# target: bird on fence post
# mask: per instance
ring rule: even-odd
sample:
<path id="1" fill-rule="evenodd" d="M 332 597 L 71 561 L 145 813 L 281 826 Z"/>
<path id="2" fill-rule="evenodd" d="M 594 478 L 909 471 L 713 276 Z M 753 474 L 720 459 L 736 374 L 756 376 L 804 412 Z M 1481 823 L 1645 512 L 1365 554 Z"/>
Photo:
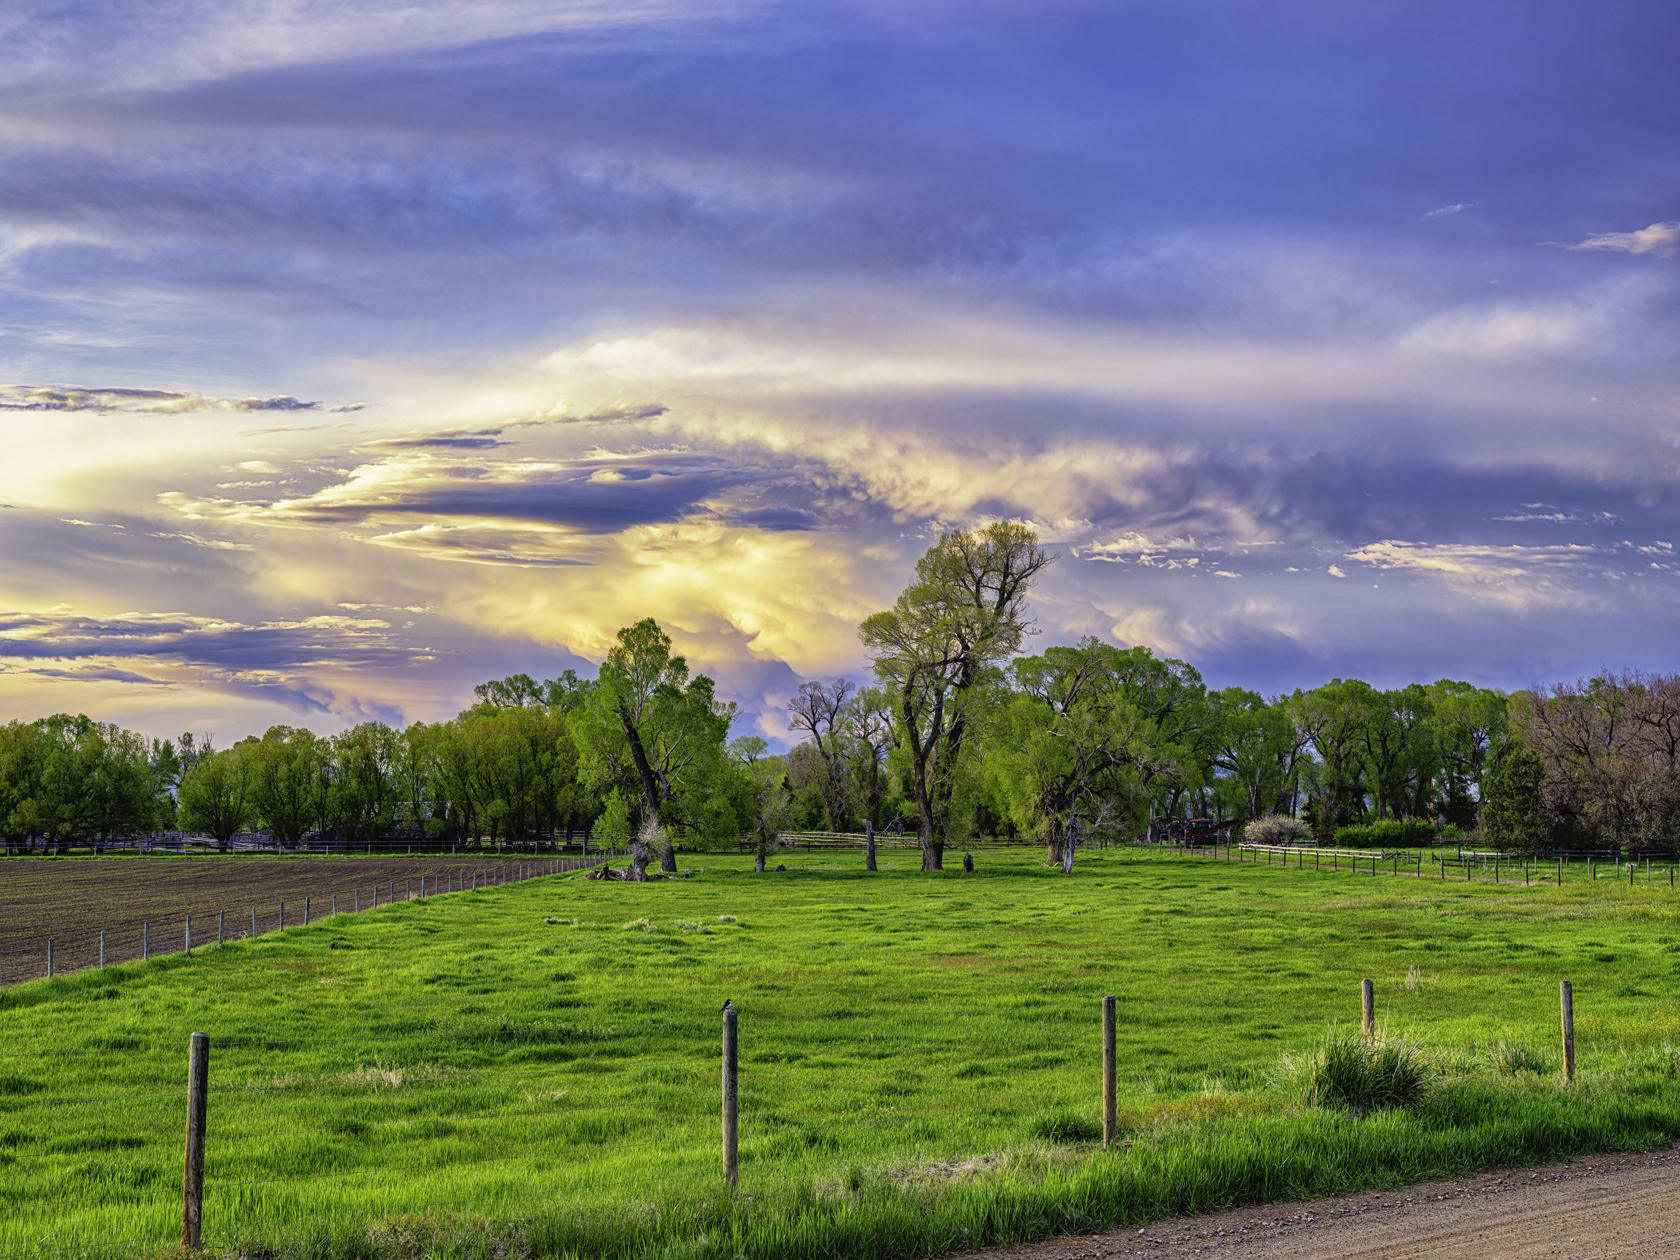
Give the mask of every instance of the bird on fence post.
<path id="1" fill-rule="evenodd" d="M 727 998 L 720 1009 L 720 1013 L 732 1009 L 732 1000 Z"/>

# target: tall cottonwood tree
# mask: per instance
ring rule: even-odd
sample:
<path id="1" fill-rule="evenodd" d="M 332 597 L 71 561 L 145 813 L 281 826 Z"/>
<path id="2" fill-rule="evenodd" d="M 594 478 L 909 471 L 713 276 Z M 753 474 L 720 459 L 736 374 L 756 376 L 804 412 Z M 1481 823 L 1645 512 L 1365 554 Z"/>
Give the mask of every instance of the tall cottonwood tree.
<path id="1" fill-rule="evenodd" d="M 1039 545 L 1035 530 L 1019 522 L 999 522 L 980 530 L 946 532 L 918 561 L 914 580 L 889 610 L 867 617 L 858 631 L 882 688 L 891 696 L 901 747 L 908 751 L 924 869 L 941 869 L 954 792 L 966 744 L 980 715 L 983 688 L 1001 681 L 1000 666 L 1018 652 L 1028 629 L 1026 601 L 1035 578 L 1055 557 Z"/>
<path id="2" fill-rule="evenodd" d="M 641 879 L 652 856 L 640 839 L 646 819 L 666 823 L 680 821 L 705 828 L 724 782 L 724 746 L 736 706 L 716 702 L 712 679 L 703 675 L 690 678 L 686 658 L 672 653 L 672 642 L 651 617 L 621 629 L 576 720 L 582 776 L 591 788 L 604 791 L 616 786 L 633 788 L 639 799 L 639 817 L 633 821 L 632 870 Z M 664 871 L 676 871 L 674 847 L 667 841 L 658 855 Z"/>
<path id="3" fill-rule="evenodd" d="M 804 682 L 789 703 L 790 729 L 807 733 L 816 752 L 819 774 L 818 788 L 829 830 L 837 832 L 845 829 L 852 784 L 848 763 L 847 723 L 849 702 L 857 687 L 849 679 L 841 678 L 829 685 L 817 680 Z"/>

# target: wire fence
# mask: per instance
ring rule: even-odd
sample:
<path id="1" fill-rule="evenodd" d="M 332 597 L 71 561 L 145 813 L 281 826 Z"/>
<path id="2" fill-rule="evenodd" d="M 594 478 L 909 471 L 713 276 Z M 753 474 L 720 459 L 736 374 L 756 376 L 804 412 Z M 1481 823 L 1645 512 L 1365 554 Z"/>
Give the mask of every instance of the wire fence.
<path id="1" fill-rule="evenodd" d="M 598 853 L 588 856 L 561 856 L 444 866 L 435 872 L 385 877 L 324 890 L 313 890 L 282 900 L 247 903 L 236 908 L 192 912 L 169 918 L 141 909 L 115 914 L 112 925 L 52 932 L 30 940 L 19 940 L 16 927 L 4 934 L 12 939 L 0 950 L 0 984 L 177 955 L 247 940 L 344 914 L 356 914 L 392 905 L 595 869 L 613 860 L 612 854 Z M 136 890 L 135 899 L 144 899 L 144 890 Z M 335 874 L 353 874 L 339 867 Z"/>
<path id="2" fill-rule="evenodd" d="M 1391 851 L 1262 844 L 1243 842 L 1232 845 L 1186 846 L 1187 853 L 1214 860 L 1259 863 L 1298 870 L 1433 879 L 1562 886 L 1568 884 L 1611 882 L 1675 889 L 1680 878 L 1680 859 L 1643 857 L 1626 859 L 1597 853 L 1533 854 L 1457 850 L 1451 853 L 1410 848 Z"/>
<path id="3" fill-rule="evenodd" d="M 132 1044 L 6 1056 L 0 1086 L 0 1255 L 60 1255 L 88 1248 L 190 1246 L 226 1247 L 296 1229 L 493 1203 L 501 1211 L 526 1202 L 551 1212 L 656 1211 L 647 1194 L 773 1193 L 791 1177 L 833 1182 L 870 1159 L 908 1178 L 976 1159 L 983 1165 L 1033 1138 L 1107 1147 L 1118 1141 L 1117 1006 L 1112 996 L 1098 1003 L 937 1007 L 912 1002 L 844 1012 L 744 1013 L 727 1002 L 719 1018 L 682 1019 L 638 1012 L 590 1023 L 302 1037 L 136 1038 Z M 1560 992 L 1566 1071 L 1574 1074 L 1573 995 L 1567 982 Z M 1369 979 L 1360 988 L 1364 1036 L 1376 1038 L 1375 988 Z"/>
<path id="4" fill-rule="evenodd" d="M 997 1050 L 1070 1046 L 1057 1017 L 1080 1015 L 1075 1040 L 1090 1046 L 1093 1011 L 1066 1005 L 1045 1010 L 945 1008 L 944 1014 L 970 1017 L 983 1035 L 903 1035 L 898 1010 L 851 1012 L 842 1045 L 859 1056 L 838 1080 L 816 1075 L 834 1066 L 814 1059 L 836 1049 L 811 1036 L 837 1027 L 826 1016 L 767 1016 L 746 1023 L 745 1055 L 726 1054 L 720 1077 L 717 1021 L 629 1015 L 612 1023 L 419 1033 L 408 1037 L 202 1038 L 209 1072 L 196 1083 L 180 1044 L 149 1038 L 124 1046 L 7 1055 L 8 1060 L 53 1059 L 55 1088 L 35 1090 L 26 1078 L 0 1067 L 0 1126 L 9 1145 L 0 1156 L 0 1255 L 50 1255 L 78 1249 L 66 1238 L 155 1248 L 173 1243 L 184 1201 L 201 1205 L 202 1241 L 230 1242 L 241 1229 L 284 1230 L 310 1220 L 387 1216 L 465 1203 L 539 1200 L 550 1205 L 620 1190 L 680 1182 L 715 1191 L 723 1175 L 716 1128 L 724 1097 L 735 1097 L 749 1180 L 755 1167 L 828 1169 L 887 1142 L 901 1159 L 947 1160 L 994 1147 L 982 1080 L 957 1101 L 930 1098 L 906 1079 L 904 1063 L 947 1063 Z M 604 1052 L 560 1063 L 454 1067 L 448 1058 L 553 1046 L 602 1047 Z M 327 1058 L 314 1072 L 268 1079 L 276 1046 Z M 1045 1036 L 984 1036 L 987 1020 L 1003 1027 L 1022 1015 L 1047 1023 Z M 200 1091 L 201 1182 L 191 1185 L 194 1090 Z M 98 1089 L 106 1066 L 143 1088 Z M 187 1180 L 179 1157 L 183 1105 L 188 1115 Z M 1089 1094 L 1093 1064 L 1071 1081 Z M 601 1072 L 618 1082 L 617 1089 L 595 1090 Z M 647 1039 L 674 1041 L 673 1056 Z M 879 1037 L 856 1034 L 885 1021 Z M 723 1016 L 733 1038 L 737 1011 Z M 485 1183 L 509 1177 L 507 1191 Z"/>

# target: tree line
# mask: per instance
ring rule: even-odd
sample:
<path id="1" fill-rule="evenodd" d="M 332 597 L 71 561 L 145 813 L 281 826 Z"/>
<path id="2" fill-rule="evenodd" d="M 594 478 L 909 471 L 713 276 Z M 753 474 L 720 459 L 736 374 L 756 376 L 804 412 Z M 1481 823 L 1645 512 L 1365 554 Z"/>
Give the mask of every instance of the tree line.
<path id="1" fill-rule="evenodd" d="M 1041 840 L 1055 861 L 1076 844 L 1147 836 L 1171 819 L 1299 819 L 1302 831 L 1424 837 L 1481 827 L 1483 842 L 1505 848 L 1671 847 L 1680 825 L 1680 677 L 1629 674 L 1511 694 L 1446 679 L 1385 690 L 1353 678 L 1269 698 L 1237 686 L 1211 690 L 1191 663 L 1091 638 L 1029 654 L 1031 589 L 1054 559 L 1028 526 L 1010 522 L 940 536 L 892 607 L 866 618 L 859 630 L 872 678 L 804 681 L 788 705 L 792 750 L 773 755 L 760 737 L 729 738 L 736 706 L 720 701 L 651 618 L 622 629 L 594 678 L 512 676 L 475 687 L 476 703 L 452 720 L 397 729 L 371 721 L 330 737 L 282 725 L 219 750 L 205 737 L 150 741 L 115 726 L 63 715 L 0 727 L 0 829 L 8 846 L 98 841 L 174 825 L 228 842 L 237 831 L 259 825 L 288 847 L 324 836 L 351 844 L 400 838 L 459 847 L 570 837 L 580 830 L 629 849 L 638 876 L 653 860 L 673 871 L 676 850 L 754 842 L 761 864 L 782 830 L 914 831 L 929 870 L 941 867 L 945 845 L 976 834 Z"/>

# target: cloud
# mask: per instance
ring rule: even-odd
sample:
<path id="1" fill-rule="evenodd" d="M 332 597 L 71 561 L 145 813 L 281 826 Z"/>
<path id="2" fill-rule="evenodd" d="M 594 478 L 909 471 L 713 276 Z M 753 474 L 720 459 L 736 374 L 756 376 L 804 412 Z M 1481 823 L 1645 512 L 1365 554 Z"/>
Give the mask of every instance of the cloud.
<path id="1" fill-rule="evenodd" d="M 292 397 L 226 399 L 195 393 L 136 389 L 20 386 L 0 386 L 0 411 L 34 411 L 112 413 L 171 414 L 216 411 L 233 412 L 308 411 L 322 409 L 321 402 L 304 402 Z"/>
<path id="2" fill-rule="evenodd" d="M 740 466 L 715 456 L 672 450 L 643 450 L 574 459 L 531 459 L 467 464 L 432 453 L 396 455 L 351 469 L 344 478 L 305 496 L 267 501 L 203 498 L 172 491 L 159 495 L 159 501 L 189 519 L 214 519 L 277 527 L 399 525 L 401 532 L 384 536 L 389 546 L 423 538 L 425 548 L 440 557 L 457 551 L 457 540 L 493 529 L 504 537 L 516 529 L 561 548 L 574 536 L 617 532 L 634 525 L 670 521 L 709 511 L 736 491 L 777 478 L 778 470 Z M 481 559 L 506 548 L 468 545 L 461 558 Z M 564 555 L 532 555 L 519 562 L 566 562 Z"/>
<path id="3" fill-rule="evenodd" d="M 382 438 L 361 444 L 361 449 L 376 451 L 418 449 L 491 449 L 511 445 L 501 437 L 510 430 L 550 425 L 597 425 L 630 423 L 656 419 L 666 414 L 669 408 L 658 404 L 603 408 L 585 415 L 565 414 L 563 407 L 540 415 L 511 420 L 497 426 L 470 430 L 454 430 L 392 438 Z"/>
<path id="4" fill-rule="evenodd" d="M 1652 223 L 1645 228 L 1630 232 L 1595 234 L 1568 248 L 1573 250 L 1614 251 L 1635 254 L 1670 255 L 1680 243 L 1680 221 Z"/>
<path id="5" fill-rule="evenodd" d="M 158 686 L 207 688 L 212 691 L 265 699 L 299 712 L 366 714 L 369 708 L 342 693 L 331 681 L 334 675 L 419 666 L 436 660 L 437 653 L 417 643 L 399 641 L 388 621 L 378 618 L 325 615 L 247 623 L 183 613 L 130 613 L 113 616 L 79 615 L 65 608 L 46 612 L 0 611 L 0 664 L 10 671 L 69 681 L 114 681 Z M 390 721 L 401 714 L 394 706 L 374 705 Z"/>
<path id="6" fill-rule="evenodd" d="M 1456 204 L 1448 205 L 1426 213 L 1423 217 L 1428 220 L 1452 215 L 1474 207 L 1475 203 L 1458 203 Z"/>

